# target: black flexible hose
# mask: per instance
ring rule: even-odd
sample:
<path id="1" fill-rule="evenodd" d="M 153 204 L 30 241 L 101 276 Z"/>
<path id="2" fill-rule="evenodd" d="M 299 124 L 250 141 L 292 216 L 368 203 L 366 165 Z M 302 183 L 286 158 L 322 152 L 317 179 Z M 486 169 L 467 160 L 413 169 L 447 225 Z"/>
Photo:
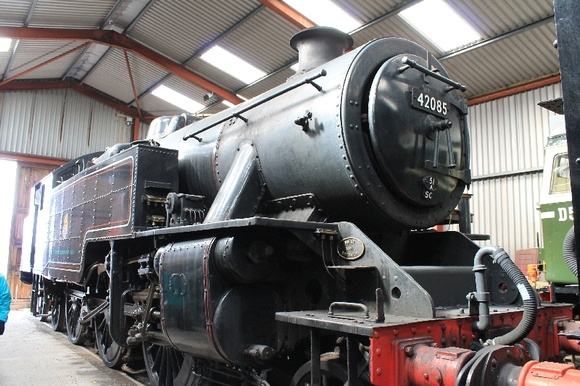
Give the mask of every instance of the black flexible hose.
<path id="1" fill-rule="evenodd" d="M 567 266 L 574 275 L 578 278 L 578 271 L 576 254 L 575 237 L 574 227 L 573 225 L 565 236 L 562 249 L 563 249 L 563 256 Z"/>
<path id="2" fill-rule="evenodd" d="M 527 336 L 532 330 L 535 324 L 538 304 L 536 294 L 523 274 L 503 249 L 498 248 L 499 251 L 493 254 L 494 262 L 498 263 L 516 285 L 523 300 L 523 314 L 522 319 L 515 329 L 502 336 L 495 338 L 491 341 L 491 345 L 511 345 L 518 342 Z"/>

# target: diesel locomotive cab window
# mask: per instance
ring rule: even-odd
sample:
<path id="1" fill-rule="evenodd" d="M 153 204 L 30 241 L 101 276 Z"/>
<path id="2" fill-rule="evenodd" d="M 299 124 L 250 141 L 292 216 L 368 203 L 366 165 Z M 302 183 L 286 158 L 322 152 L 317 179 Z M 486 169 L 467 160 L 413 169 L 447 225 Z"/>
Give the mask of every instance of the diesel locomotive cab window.
<path id="1" fill-rule="evenodd" d="M 568 154 L 563 153 L 555 156 L 552 169 L 552 178 L 550 190 L 550 194 L 556 194 L 569 192 L 571 191 L 570 184 L 570 174 L 568 158 Z"/>

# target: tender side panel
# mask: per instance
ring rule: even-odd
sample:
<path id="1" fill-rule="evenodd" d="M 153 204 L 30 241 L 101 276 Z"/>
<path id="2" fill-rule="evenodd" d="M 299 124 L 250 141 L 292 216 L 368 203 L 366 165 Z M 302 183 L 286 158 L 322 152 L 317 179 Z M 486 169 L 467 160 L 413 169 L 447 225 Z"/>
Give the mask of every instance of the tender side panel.
<path id="1" fill-rule="evenodd" d="M 54 189 L 50 201 L 49 226 L 44 274 L 59 279 L 78 282 L 82 281 L 82 273 L 85 261 L 85 251 L 88 243 L 129 237 L 133 236 L 135 231 L 163 225 L 158 215 L 151 216 L 152 210 L 162 214 L 158 207 L 163 205 L 159 202 L 168 192 L 177 190 L 177 151 L 139 145 L 132 147 L 113 156 L 101 163 L 85 170 Z M 151 197 L 156 197 L 158 201 L 152 202 Z"/>

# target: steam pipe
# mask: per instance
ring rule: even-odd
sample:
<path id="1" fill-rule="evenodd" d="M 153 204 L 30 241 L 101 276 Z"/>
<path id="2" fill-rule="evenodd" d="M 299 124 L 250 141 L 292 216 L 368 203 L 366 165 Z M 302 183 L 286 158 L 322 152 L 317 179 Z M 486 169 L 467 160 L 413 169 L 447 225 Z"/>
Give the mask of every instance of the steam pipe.
<path id="1" fill-rule="evenodd" d="M 474 258 L 473 270 L 475 278 L 475 284 L 476 292 L 473 294 L 478 302 L 479 316 L 478 321 L 474 322 L 472 326 L 473 329 L 479 331 L 484 331 L 488 330 L 491 324 L 491 317 L 489 313 L 489 303 L 490 297 L 486 287 L 485 278 L 485 273 L 487 269 L 486 265 L 483 263 L 485 255 L 493 255 L 497 247 L 488 246 L 478 250 Z"/>
<path id="2" fill-rule="evenodd" d="M 261 199 L 264 193 L 264 182 L 261 176 L 261 170 L 257 152 L 252 141 L 245 141 L 240 145 L 239 150 L 230 169 L 227 174 L 219 191 L 205 218 L 204 223 L 208 223 L 236 218 L 240 218 L 250 216 L 254 214 Z"/>
<path id="3" fill-rule="evenodd" d="M 489 296 L 485 284 L 485 272 L 486 268 L 483 264 L 483 259 L 488 255 L 493 258 L 493 262 L 499 264 L 516 286 L 523 300 L 523 314 L 522 319 L 515 329 L 503 335 L 488 341 L 485 345 L 511 345 L 523 339 L 530 333 L 534 326 L 537 314 L 537 299 L 535 293 L 523 274 L 508 256 L 507 252 L 501 248 L 493 246 L 489 246 L 480 249 L 476 254 L 474 260 L 474 266 L 476 289 L 476 296 L 480 295 L 487 300 L 479 302 L 479 309 L 480 315 L 478 321 L 473 323 L 473 328 L 482 331 L 489 329 L 491 318 L 489 314 Z"/>

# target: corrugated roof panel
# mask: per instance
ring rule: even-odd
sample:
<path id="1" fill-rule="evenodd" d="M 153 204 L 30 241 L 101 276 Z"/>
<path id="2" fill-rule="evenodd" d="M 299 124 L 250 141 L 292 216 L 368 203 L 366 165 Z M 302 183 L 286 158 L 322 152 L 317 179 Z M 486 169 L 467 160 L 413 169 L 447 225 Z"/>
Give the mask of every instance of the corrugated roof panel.
<path id="1" fill-rule="evenodd" d="M 291 37 L 301 30 L 288 22 L 283 23 L 280 16 L 268 9 L 263 9 L 250 19 L 225 37 L 219 44 L 226 49 L 262 70 L 266 72 L 271 72 L 283 66 L 297 58 L 297 53 L 289 44 Z"/>
<path id="2" fill-rule="evenodd" d="M 170 76 L 160 84 L 162 84 L 182 94 L 207 107 L 201 110 L 201 114 L 214 114 L 227 108 L 221 101 L 221 99 L 215 96 L 205 101 L 204 97 L 208 92 L 203 89 L 190 84 L 175 76 Z M 156 116 L 165 115 L 178 115 L 186 111 L 165 101 L 149 93 L 140 98 L 141 108 L 151 114 Z M 242 94 L 245 98 L 245 94 L 242 91 Z M 272 82 L 278 82 L 277 79 Z M 269 85 L 269 83 L 264 84 Z"/>
<path id="3" fill-rule="evenodd" d="M 162 82 L 162 84 L 182 94 L 187 96 L 195 101 L 204 105 L 203 96 L 208 92 L 204 90 L 187 82 L 176 76 L 171 76 Z"/>
<path id="4" fill-rule="evenodd" d="M 101 27 L 106 17 L 117 2 L 117 0 L 101 0 L 97 1 L 91 0 L 77 0 L 73 1 L 63 0 L 36 0 L 29 24 L 30 27 L 84 28 L 88 29 Z"/>
<path id="5" fill-rule="evenodd" d="M 269 77 L 263 81 L 255 84 L 249 87 L 243 89 L 239 91 L 239 94 L 248 99 L 252 98 L 265 92 L 281 84 L 285 83 L 288 78 L 296 74 L 294 71 L 288 68 L 274 75 Z"/>
<path id="6" fill-rule="evenodd" d="M 203 96 L 208 92 L 187 82 L 178 77 L 172 75 L 165 79 L 161 84 L 174 90 L 184 95 L 205 106 L 211 104 L 215 99 L 204 101 Z M 151 114 L 156 115 L 177 115 L 186 111 L 165 101 L 149 93 L 140 98 L 141 108 Z"/>
<path id="7" fill-rule="evenodd" d="M 186 68 L 208 80 L 217 85 L 227 90 L 237 90 L 245 86 L 245 83 L 222 71 L 209 64 L 201 59 L 197 58 L 189 63 Z"/>
<path id="8" fill-rule="evenodd" d="M 360 21 L 367 22 L 373 20 L 378 17 L 385 14 L 395 7 L 404 2 L 400 0 L 332 0 L 349 14 Z"/>
<path id="9" fill-rule="evenodd" d="M 553 15 L 553 0 L 519 0 L 501 1 L 497 0 L 491 1 L 469 0 L 446 0 L 454 9 L 458 13 L 485 37 L 492 37 L 547 17 Z"/>
<path id="10" fill-rule="evenodd" d="M 161 52 L 180 63 L 184 62 L 206 44 L 234 25 L 242 18 L 262 5 L 258 2 L 253 0 L 240 0 L 236 1 L 222 0 L 213 0 L 210 7 L 202 2 L 179 2 L 168 0 L 155 1 L 129 32 L 128 36 L 148 46 Z M 219 12 L 214 11 L 219 8 Z"/>
<path id="11" fill-rule="evenodd" d="M 557 72 L 559 68 L 557 50 L 553 48 L 552 43 L 556 38 L 553 24 L 547 24 L 484 46 L 443 61 L 443 65 L 453 74 L 463 72 L 462 80 L 468 87 L 467 96 L 469 97 L 548 74 Z"/>
<path id="12" fill-rule="evenodd" d="M 353 36 L 355 43 L 355 47 L 379 37 L 395 37 L 407 39 L 417 43 L 422 46 L 430 52 L 437 56 L 443 53 L 433 44 L 433 43 L 418 32 L 406 22 L 398 16 L 394 16 L 377 23 L 370 27 L 364 29 Z"/>
<path id="13" fill-rule="evenodd" d="M 44 41 L 26 40 L 22 40 L 17 50 L 7 76 L 9 78 L 21 73 L 56 57 L 83 44 L 82 42 Z M 60 78 L 76 57 L 79 51 L 78 50 L 67 55 L 56 61 L 41 67 L 26 75 L 19 79 L 55 78 Z"/>
<path id="14" fill-rule="evenodd" d="M 11 56 L 11 52 L 0 52 L 0 74 L 4 74 L 6 70 L 6 68 L 12 55 Z"/>
<path id="15" fill-rule="evenodd" d="M 106 56 L 85 80 L 86 84 L 97 89 L 106 90 L 108 94 L 118 99 L 127 103 L 134 100 L 134 96 L 128 70 L 126 63 L 124 52 L 118 49 L 111 49 Z M 128 55 L 137 95 L 141 94 L 159 80 L 168 74 L 166 71 L 144 59 L 130 52 L 129 51 Z"/>
<path id="16" fill-rule="evenodd" d="M 173 115 L 178 115 L 184 112 L 183 110 L 169 103 L 164 101 L 157 97 L 149 93 L 140 98 L 140 102 L 141 108 L 146 111 L 150 114 L 154 116 Z"/>
<path id="17" fill-rule="evenodd" d="M 23 25 L 28 13 L 31 6 L 32 0 L 2 0 L 0 3 L 0 24 L 4 26 L 15 26 L 19 27 Z"/>

